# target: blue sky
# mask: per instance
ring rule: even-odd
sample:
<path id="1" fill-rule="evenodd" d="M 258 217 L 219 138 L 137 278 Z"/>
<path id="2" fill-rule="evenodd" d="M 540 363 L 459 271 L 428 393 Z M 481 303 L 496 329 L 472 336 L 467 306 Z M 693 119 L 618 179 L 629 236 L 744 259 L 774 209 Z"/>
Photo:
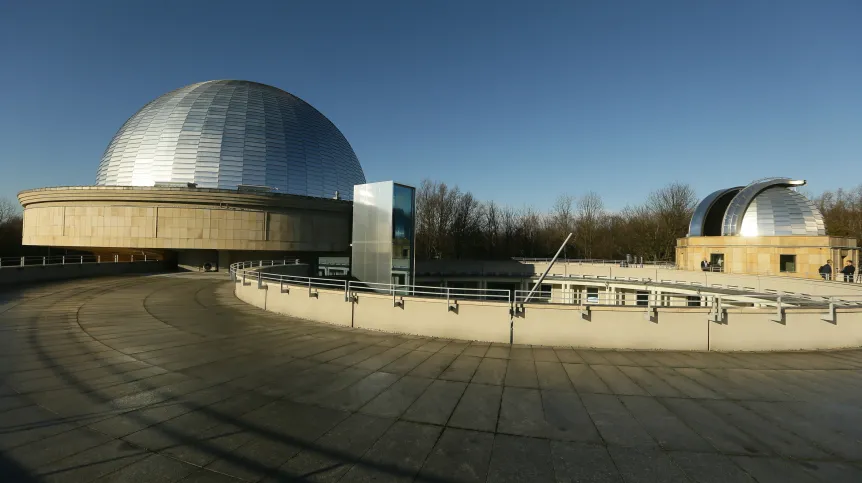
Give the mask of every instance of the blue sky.
<path id="1" fill-rule="evenodd" d="M 121 124 L 147 101 L 185 84 L 217 78 L 247 79 L 274 85 L 305 99 L 330 118 L 349 139 L 371 181 L 390 179 L 411 184 L 430 178 L 458 185 L 486 201 L 548 209 L 559 194 L 600 193 L 611 210 L 642 201 L 649 192 L 674 180 L 692 184 L 701 196 L 719 188 L 775 174 L 809 179 L 808 192 L 860 185 L 862 178 L 862 5 L 858 0 L 613 1 L 325 1 L 300 2 L 114 2 L 0 2 L 0 197 L 12 197 L 18 190 L 43 186 L 92 184 L 102 151 Z"/>

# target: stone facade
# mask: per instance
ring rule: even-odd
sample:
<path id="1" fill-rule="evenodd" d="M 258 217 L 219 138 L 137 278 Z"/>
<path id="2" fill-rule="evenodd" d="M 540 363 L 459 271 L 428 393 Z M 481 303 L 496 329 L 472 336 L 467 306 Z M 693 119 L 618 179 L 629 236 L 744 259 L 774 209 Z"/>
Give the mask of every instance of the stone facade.
<path id="1" fill-rule="evenodd" d="M 221 250 L 336 253 L 349 251 L 352 207 L 351 202 L 290 195 L 262 193 L 244 193 L 228 190 L 181 188 L 76 187 L 72 188 L 50 188 L 25 191 L 19 194 L 19 199 L 24 208 L 23 244 L 83 249 L 94 248 L 173 250 Z"/>
<path id="2" fill-rule="evenodd" d="M 784 236 L 762 237 L 722 236 L 684 237 L 677 240 L 676 263 L 678 268 L 686 270 L 701 270 L 701 261 L 714 259 L 716 255 L 723 255 L 723 263 L 719 270 L 730 273 L 749 274 L 763 274 L 811 278 L 819 278 L 818 269 L 827 259 L 832 261 L 833 267 L 841 268 L 847 259 L 852 260 L 858 268 L 859 250 L 855 238 L 820 236 Z M 793 256 L 793 271 L 782 271 L 781 255 Z"/>

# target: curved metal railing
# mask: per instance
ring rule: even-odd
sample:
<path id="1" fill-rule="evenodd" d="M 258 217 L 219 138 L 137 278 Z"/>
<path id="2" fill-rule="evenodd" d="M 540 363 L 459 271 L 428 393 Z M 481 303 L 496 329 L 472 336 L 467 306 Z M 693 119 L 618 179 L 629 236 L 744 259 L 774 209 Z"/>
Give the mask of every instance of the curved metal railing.
<path id="1" fill-rule="evenodd" d="M 256 281 L 260 286 L 264 282 L 271 282 L 280 284 L 282 291 L 285 284 L 306 287 L 310 290 L 317 288 L 337 289 L 343 291 L 346 298 L 358 293 L 373 293 L 400 296 L 410 296 L 440 298 L 464 300 L 479 300 L 505 302 L 509 303 L 512 299 L 512 291 L 501 289 L 462 288 L 452 287 L 441 287 L 414 285 L 372 283 L 332 278 L 312 277 L 266 273 L 262 268 L 291 264 L 280 261 L 264 260 L 263 261 L 239 262 L 230 265 L 230 275 L 232 280 L 237 281 L 241 280 L 245 283 Z"/>
<path id="2" fill-rule="evenodd" d="M 95 264 L 106 263 L 123 263 L 156 262 L 161 261 L 161 257 L 145 254 L 136 255 L 132 254 L 124 254 L 105 257 L 98 255 L 65 255 L 43 256 L 0 257 L 0 269 L 45 266 Z"/>
<path id="3" fill-rule="evenodd" d="M 720 311 L 722 307 L 742 306 L 777 309 L 779 313 L 786 308 L 814 308 L 857 307 L 862 306 L 862 295 L 856 296 L 840 295 L 835 296 L 773 291 L 755 292 L 753 288 L 713 284 L 708 287 L 696 282 L 664 280 L 632 277 L 606 277 L 586 275 L 570 275 L 564 279 L 596 283 L 606 287 L 594 286 L 595 290 L 573 290 L 539 291 L 530 301 L 535 303 L 588 306 L 623 306 L 632 307 L 643 306 L 649 310 L 659 307 L 690 308 L 708 308 Z M 316 288 L 343 291 L 345 300 L 353 300 L 353 295 L 365 293 L 445 299 L 449 301 L 456 300 L 476 300 L 507 303 L 513 306 L 524 305 L 528 291 L 516 290 L 448 287 L 370 283 L 347 280 L 266 273 L 262 268 L 291 264 L 282 259 L 235 263 L 230 266 L 230 279 L 247 284 L 255 281 L 260 288 L 265 283 L 278 283 L 283 293 L 285 285 L 306 287 L 311 295 Z M 608 289 L 610 283 L 646 286 L 655 288 L 641 293 L 627 293 L 623 296 Z"/>

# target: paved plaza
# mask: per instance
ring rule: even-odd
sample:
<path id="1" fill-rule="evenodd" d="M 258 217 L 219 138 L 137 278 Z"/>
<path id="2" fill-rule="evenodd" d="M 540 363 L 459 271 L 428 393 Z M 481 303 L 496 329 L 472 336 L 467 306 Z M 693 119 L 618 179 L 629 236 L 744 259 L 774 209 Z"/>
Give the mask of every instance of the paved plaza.
<path id="1" fill-rule="evenodd" d="M 862 351 L 756 354 L 607 351 L 472 343 L 353 330 L 282 317 L 245 305 L 233 296 L 233 285 L 222 275 L 182 275 L 103 278 L 18 288 L 0 295 L 0 481 L 231 482 L 235 481 L 622 482 L 661 481 L 738 482 L 862 482 Z"/>

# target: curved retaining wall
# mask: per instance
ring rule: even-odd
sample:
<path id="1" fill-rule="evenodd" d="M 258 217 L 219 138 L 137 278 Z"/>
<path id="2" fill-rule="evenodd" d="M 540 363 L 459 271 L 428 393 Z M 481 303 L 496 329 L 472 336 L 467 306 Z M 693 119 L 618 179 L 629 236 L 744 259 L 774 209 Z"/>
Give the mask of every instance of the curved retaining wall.
<path id="1" fill-rule="evenodd" d="M 247 303 L 279 314 L 344 326 L 434 337 L 507 343 L 616 349 L 758 351 L 832 349 L 862 346 L 862 308 L 836 309 L 833 323 L 822 319 L 828 315 L 827 310 L 786 308 L 780 322 L 775 310 L 729 308 L 721 322 L 711 322 L 709 308 L 657 307 L 650 313 L 642 307 L 591 307 L 588 316 L 582 313 L 581 307 L 569 305 L 526 304 L 524 311 L 513 318 L 508 303 L 472 301 L 449 302 L 445 299 L 405 297 L 359 292 L 350 297 L 342 290 L 317 289 L 302 285 L 269 283 L 237 279 L 235 291 L 237 297 Z"/>

